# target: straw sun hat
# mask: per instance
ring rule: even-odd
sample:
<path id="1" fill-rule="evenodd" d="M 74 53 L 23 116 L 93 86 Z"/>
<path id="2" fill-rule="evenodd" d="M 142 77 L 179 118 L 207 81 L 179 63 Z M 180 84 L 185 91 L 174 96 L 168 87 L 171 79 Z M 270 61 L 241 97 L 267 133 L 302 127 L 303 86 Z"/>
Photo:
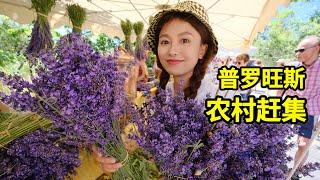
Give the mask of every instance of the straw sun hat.
<path id="1" fill-rule="evenodd" d="M 195 17 L 202 23 L 204 24 L 210 34 L 211 40 L 213 43 L 215 49 L 217 52 L 218 44 L 216 38 L 213 33 L 212 29 L 209 23 L 209 19 L 205 9 L 203 6 L 196 2 L 190 1 L 185 1 L 177 4 L 176 6 L 170 7 L 161 11 L 156 14 L 151 23 L 148 29 L 147 33 L 148 43 L 153 52 L 155 53 L 157 44 L 156 43 L 156 32 L 159 23 L 162 18 L 169 13 L 174 13 L 172 14 L 179 13 L 189 13 Z"/>

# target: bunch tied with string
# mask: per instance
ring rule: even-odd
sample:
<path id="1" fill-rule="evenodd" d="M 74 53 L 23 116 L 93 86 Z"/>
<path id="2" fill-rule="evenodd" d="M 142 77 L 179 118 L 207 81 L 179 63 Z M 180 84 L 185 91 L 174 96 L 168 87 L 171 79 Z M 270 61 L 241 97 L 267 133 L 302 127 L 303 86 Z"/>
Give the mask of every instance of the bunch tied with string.
<path id="1" fill-rule="evenodd" d="M 81 33 L 83 23 L 85 22 L 86 18 L 86 13 L 85 9 L 80 6 L 81 5 L 75 4 L 71 4 L 73 5 L 67 5 L 67 9 L 68 15 L 72 23 L 73 27 L 73 32 Z"/>
<path id="2" fill-rule="evenodd" d="M 48 15 L 54 6 L 56 2 L 56 0 L 31 0 L 32 4 L 32 8 L 35 9 L 37 14 L 37 18 L 35 22 L 34 21 L 34 26 L 32 30 L 31 39 L 28 46 L 26 50 L 26 54 L 29 55 L 37 57 L 38 53 L 43 49 L 49 49 L 53 47 L 52 35 L 50 31 L 50 28 L 48 19 Z M 30 57 L 29 59 L 32 59 L 30 64 L 35 64 L 35 59 Z"/>
<path id="3" fill-rule="evenodd" d="M 126 19 L 125 21 L 123 20 L 122 19 L 120 24 L 123 32 L 125 37 L 124 45 L 125 43 L 125 50 L 131 55 L 133 55 L 133 52 L 131 44 L 131 37 L 133 26 L 130 20 Z"/>
<path id="4" fill-rule="evenodd" d="M 142 39 L 142 37 L 141 37 L 144 26 L 143 22 L 140 21 L 135 23 L 134 22 L 133 27 L 134 31 L 136 35 L 135 50 L 135 58 L 138 60 L 144 60 L 146 57 L 144 50 Z"/>

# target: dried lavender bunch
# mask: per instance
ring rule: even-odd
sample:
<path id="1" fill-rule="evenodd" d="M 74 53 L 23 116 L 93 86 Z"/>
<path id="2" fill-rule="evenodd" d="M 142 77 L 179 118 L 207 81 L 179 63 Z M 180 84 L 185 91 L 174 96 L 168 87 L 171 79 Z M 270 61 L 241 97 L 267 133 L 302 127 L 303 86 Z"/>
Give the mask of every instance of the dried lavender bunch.
<path id="1" fill-rule="evenodd" d="M 229 124 L 224 122 L 220 122 L 210 125 L 203 113 L 202 105 L 193 100 L 186 100 L 180 95 L 173 97 L 171 93 L 167 93 L 160 89 L 158 95 L 150 100 L 146 106 L 142 110 L 146 117 L 137 121 L 139 132 L 134 138 L 138 141 L 138 144 L 154 157 L 156 163 L 163 174 L 166 178 L 208 179 L 284 179 L 289 170 L 287 166 L 288 162 L 293 159 L 285 153 L 295 145 L 289 142 L 296 132 L 296 131 L 290 124 Z M 306 167 L 303 171 L 308 171 L 316 169 L 316 164 L 311 167 Z"/>
<path id="2" fill-rule="evenodd" d="M 125 120 L 136 117 L 134 115 L 135 110 L 128 101 L 124 91 L 124 86 L 125 74 L 118 71 L 116 65 L 114 56 L 105 56 L 93 51 L 92 47 L 78 34 L 74 33 L 61 38 L 54 50 L 43 51 L 40 55 L 41 65 L 36 70 L 37 76 L 33 78 L 31 82 L 25 81 L 21 76 L 8 76 L 2 73 L 0 76 L 4 83 L 12 89 L 9 95 L 2 94 L 2 100 L 17 110 L 21 110 L 35 112 L 46 118 L 51 119 L 54 127 L 50 130 L 54 133 L 58 132 L 58 142 L 78 147 L 88 146 L 94 144 L 102 148 L 105 155 L 110 155 L 116 158 L 125 165 L 119 171 L 120 175 L 116 176 L 120 179 L 127 178 L 141 178 L 141 174 L 138 168 L 132 167 L 133 160 L 126 150 L 121 138 L 120 119 Z M 26 153 L 29 153 L 30 149 L 26 148 Z M 19 173 L 15 171 L 7 174 Z M 37 157 L 31 157 L 38 161 Z M 46 179 L 51 176 L 45 175 Z M 53 143 L 51 141 L 43 143 Z M 38 167 L 32 167 L 34 170 Z M 58 146 L 62 148 L 66 146 Z"/>
<path id="3" fill-rule="evenodd" d="M 39 52 L 43 49 L 49 49 L 53 47 L 52 34 L 51 36 L 50 28 L 48 20 L 48 15 L 55 4 L 55 0 L 32 0 L 32 7 L 36 10 L 37 14 L 37 18 L 34 24 L 34 26 L 32 30 L 31 39 L 29 44 L 26 50 L 26 53 L 29 57 L 31 65 L 33 65 L 37 64 L 36 58 Z"/>

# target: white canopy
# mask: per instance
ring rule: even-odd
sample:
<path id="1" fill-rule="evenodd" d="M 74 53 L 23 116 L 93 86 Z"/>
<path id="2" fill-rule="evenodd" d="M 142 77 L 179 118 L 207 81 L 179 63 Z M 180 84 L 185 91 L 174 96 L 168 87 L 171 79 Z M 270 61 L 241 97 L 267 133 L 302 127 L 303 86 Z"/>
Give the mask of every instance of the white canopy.
<path id="1" fill-rule="evenodd" d="M 195 0 L 206 8 L 208 12 L 210 21 L 220 45 L 227 49 L 236 48 L 248 48 L 256 36 L 258 32 L 263 30 L 265 26 L 275 14 L 278 6 L 288 4 L 289 0 L 204 0 Z M 49 15 L 50 25 L 55 28 L 65 25 L 71 25 L 66 12 L 66 5 L 76 3 L 85 8 L 87 13 L 87 20 L 83 27 L 91 30 L 94 34 L 105 33 L 110 36 L 118 36 L 122 38 L 123 36 L 120 26 L 120 20 L 128 19 L 133 22 L 142 21 L 145 23 L 145 31 L 148 26 L 148 20 L 150 16 L 155 15 L 160 5 L 165 4 L 173 5 L 179 2 L 179 0 L 58 0 L 53 10 Z M 6 15 L 12 18 L 19 23 L 30 23 L 36 18 L 36 14 L 35 10 L 31 8 L 31 0 L 0 0 L 0 14 Z"/>

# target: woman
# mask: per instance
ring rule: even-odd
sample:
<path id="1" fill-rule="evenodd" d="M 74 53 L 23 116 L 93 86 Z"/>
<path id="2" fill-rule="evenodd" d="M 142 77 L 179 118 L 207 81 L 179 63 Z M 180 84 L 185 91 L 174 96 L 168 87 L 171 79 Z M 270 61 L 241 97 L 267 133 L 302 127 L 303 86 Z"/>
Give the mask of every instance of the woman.
<path id="1" fill-rule="evenodd" d="M 180 88 L 182 87 L 186 98 L 190 98 L 202 101 L 206 98 L 207 94 L 215 95 L 218 90 L 218 85 L 214 83 L 214 79 L 216 79 L 216 74 L 206 73 L 208 65 L 213 57 L 215 56 L 218 50 L 218 43 L 209 24 L 208 16 L 203 6 L 193 1 L 184 1 L 171 8 L 163 10 L 156 15 L 151 23 L 147 33 L 148 41 L 150 47 L 157 57 L 157 65 L 162 70 L 160 76 L 160 88 L 164 89 L 168 89 L 172 88 L 174 95 L 178 94 Z M 121 164 L 116 162 L 115 158 L 109 157 L 102 157 L 95 149 L 96 158 L 101 164 L 104 172 L 114 172 L 120 168 Z M 173 83 L 168 83 L 171 75 L 173 78 Z"/>

